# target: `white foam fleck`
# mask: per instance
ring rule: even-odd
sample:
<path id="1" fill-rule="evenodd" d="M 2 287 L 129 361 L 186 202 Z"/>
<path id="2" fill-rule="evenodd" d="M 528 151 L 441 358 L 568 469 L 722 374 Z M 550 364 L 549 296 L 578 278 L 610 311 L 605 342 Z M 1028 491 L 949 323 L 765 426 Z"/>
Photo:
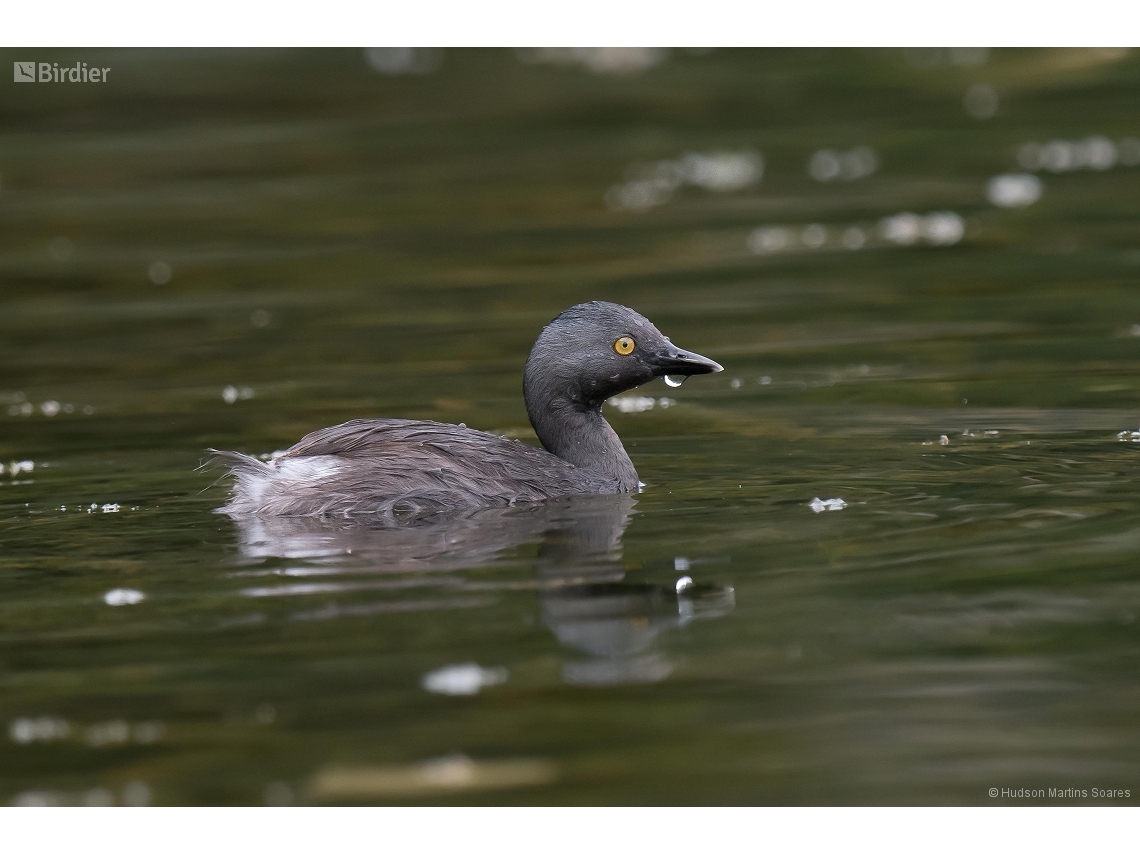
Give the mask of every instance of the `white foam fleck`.
<path id="1" fill-rule="evenodd" d="M 778 227 L 758 227 L 751 232 L 748 238 L 748 245 L 751 251 L 756 254 L 767 254 L 780 251 L 788 247 L 791 241 L 789 229 Z"/>
<path id="2" fill-rule="evenodd" d="M 965 224 L 961 216 L 951 211 L 930 213 L 925 219 L 923 225 L 923 231 L 927 241 L 934 245 L 946 246 L 958 243 L 965 234 Z"/>
<path id="3" fill-rule="evenodd" d="M 805 227 L 802 232 L 800 237 L 803 244 L 813 249 L 822 247 L 827 241 L 827 228 L 821 224 L 813 223 Z"/>
<path id="4" fill-rule="evenodd" d="M 84 741 L 94 747 L 103 747 L 109 745 L 120 745 L 129 741 L 130 735 L 130 728 L 127 722 L 120 719 L 91 725 L 86 728 L 84 734 Z"/>
<path id="5" fill-rule="evenodd" d="M 33 718 L 24 717 L 15 719 L 11 722 L 9 729 L 9 735 L 12 741 L 18 744 L 24 745 L 39 741 L 46 742 L 67 738 L 70 733 L 70 724 L 62 718 L 47 716 Z"/>
<path id="6" fill-rule="evenodd" d="M 858 250 L 866 243 L 866 237 L 864 232 L 861 228 L 855 227 L 850 227 L 844 231 L 841 240 L 844 247 L 850 250 Z"/>
<path id="7" fill-rule="evenodd" d="M 878 156 L 874 150 L 867 146 L 860 146 L 845 152 L 838 152 L 831 149 L 820 149 L 813 154 L 808 163 L 808 173 L 815 181 L 828 182 L 837 178 L 847 181 L 853 181 L 873 174 L 878 169 Z"/>
<path id="8" fill-rule="evenodd" d="M 126 588 L 115 588 L 106 592 L 103 597 L 104 601 L 107 605 L 114 606 L 134 605 L 139 603 L 146 599 L 146 595 L 139 590 Z"/>
<path id="9" fill-rule="evenodd" d="M 35 466 L 34 461 L 27 460 L 21 461 L 12 461 L 8 467 L 9 474 L 13 477 L 23 472 L 32 472 Z M 2 471 L 3 466 L 0 466 L 0 471 Z"/>
<path id="10" fill-rule="evenodd" d="M 847 507 L 847 503 L 841 498 L 822 499 L 816 497 L 809 503 L 809 507 L 817 514 L 826 511 L 836 511 L 841 510 Z"/>
<path id="11" fill-rule="evenodd" d="M 1009 173 L 992 177 L 987 184 L 986 191 L 987 198 L 994 206 L 1009 208 L 1029 206 L 1039 200 L 1043 191 L 1043 185 L 1039 177 L 1026 173 Z"/>
<path id="12" fill-rule="evenodd" d="M 763 174 L 764 160 L 758 151 L 740 151 L 688 152 L 675 160 L 663 160 L 652 163 L 633 164 L 626 170 L 625 183 L 613 185 L 605 193 L 604 200 L 607 207 L 613 211 L 626 210 L 642 212 L 667 203 L 679 187 L 686 184 L 715 192 L 727 192 L 742 189 L 758 182 Z"/>
<path id="13" fill-rule="evenodd" d="M 484 687 L 504 683 L 508 678 L 508 670 L 502 667 L 483 668 L 475 663 L 463 663 L 465 664 L 449 665 L 425 674 L 421 683 L 424 689 L 430 692 L 455 696 L 476 694 Z"/>
<path id="14" fill-rule="evenodd" d="M 116 503 L 106 503 L 101 506 L 102 513 L 116 513 L 120 511 L 120 505 Z"/>
<path id="15" fill-rule="evenodd" d="M 809 160 L 808 169 L 809 175 L 817 181 L 826 182 L 839 176 L 840 168 L 839 156 L 835 151 L 828 149 L 822 149 L 815 152 Z"/>
<path id="16" fill-rule="evenodd" d="M 907 246 L 914 244 L 919 240 L 922 230 L 922 219 L 917 215 L 910 212 L 903 212 L 883 219 L 879 225 L 880 232 L 883 238 L 898 245 Z"/>

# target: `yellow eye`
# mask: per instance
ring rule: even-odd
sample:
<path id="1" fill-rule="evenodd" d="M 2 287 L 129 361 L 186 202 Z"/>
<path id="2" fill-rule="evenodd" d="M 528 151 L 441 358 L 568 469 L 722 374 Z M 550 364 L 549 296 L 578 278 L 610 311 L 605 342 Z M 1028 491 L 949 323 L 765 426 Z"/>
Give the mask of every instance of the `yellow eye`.
<path id="1" fill-rule="evenodd" d="M 616 340 L 613 345 L 613 349 L 620 355 L 630 355 L 634 350 L 636 345 L 633 339 L 627 336 L 623 336 Z"/>

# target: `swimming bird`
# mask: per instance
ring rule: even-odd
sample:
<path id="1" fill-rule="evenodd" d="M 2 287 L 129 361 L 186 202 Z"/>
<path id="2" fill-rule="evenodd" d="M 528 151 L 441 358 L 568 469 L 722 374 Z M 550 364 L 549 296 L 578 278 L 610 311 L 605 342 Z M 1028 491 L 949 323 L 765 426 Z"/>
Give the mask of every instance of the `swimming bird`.
<path id="1" fill-rule="evenodd" d="M 457 425 L 405 419 L 358 419 L 314 432 L 269 462 L 231 450 L 213 454 L 229 465 L 236 482 L 229 503 L 220 510 L 233 516 L 419 517 L 463 509 L 503 506 L 582 494 L 636 493 L 642 484 L 618 436 L 602 415 L 602 404 L 612 396 L 665 375 L 681 377 L 722 371 L 720 364 L 675 346 L 652 323 L 631 308 L 598 300 L 570 307 L 543 328 L 525 363 L 523 389 L 527 414 L 544 451 L 516 440 Z"/>

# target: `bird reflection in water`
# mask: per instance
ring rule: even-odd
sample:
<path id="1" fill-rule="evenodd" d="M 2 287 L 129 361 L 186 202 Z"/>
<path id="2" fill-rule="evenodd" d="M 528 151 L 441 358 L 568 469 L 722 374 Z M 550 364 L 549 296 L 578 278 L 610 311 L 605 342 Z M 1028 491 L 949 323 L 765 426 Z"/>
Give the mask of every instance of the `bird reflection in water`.
<path id="1" fill-rule="evenodd" d="M 371 524 L 362 520 L 236 516 L 241 556 L 250 563 L 283 558 L 304 564 L 267 572 L 295 577 L 352 574 L 456 573 L 466 569 L 512 563 L 513 552 L 537 545 L 536 578 L 528 583 L 455 580 L 456 589 L 481 592 L 532 587 L 537 591 L 542 621 L 562 644 L 580 654 L 563 662 L 563 680 L 574 685 L 609 685 L 656 682 L 668 678 L 673 666 L 654 646 L 658 635 L 697 619 L 718 617 L 733 610 L 732 588 L 698 583 L 677 585 L 627 581 L 622 561 L 622 537 L 635 512 L 636 497 L 619 495 L 581 497 L 505 508 L 486 509 L 462 515 Z"/>

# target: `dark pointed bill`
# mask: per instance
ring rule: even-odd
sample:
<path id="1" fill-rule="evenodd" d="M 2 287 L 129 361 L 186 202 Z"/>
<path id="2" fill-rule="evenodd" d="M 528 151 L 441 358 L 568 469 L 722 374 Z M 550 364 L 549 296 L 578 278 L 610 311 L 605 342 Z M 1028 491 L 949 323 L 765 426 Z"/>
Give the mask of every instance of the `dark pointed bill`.
<path id="1" fill-rule="evenodd" d="M 724 369 L 719 363 L 698 354 L 675 348 L 657 353 L 650 359 L 659 375 L 666 375 L 687 376 L 720 372 Z"/>

